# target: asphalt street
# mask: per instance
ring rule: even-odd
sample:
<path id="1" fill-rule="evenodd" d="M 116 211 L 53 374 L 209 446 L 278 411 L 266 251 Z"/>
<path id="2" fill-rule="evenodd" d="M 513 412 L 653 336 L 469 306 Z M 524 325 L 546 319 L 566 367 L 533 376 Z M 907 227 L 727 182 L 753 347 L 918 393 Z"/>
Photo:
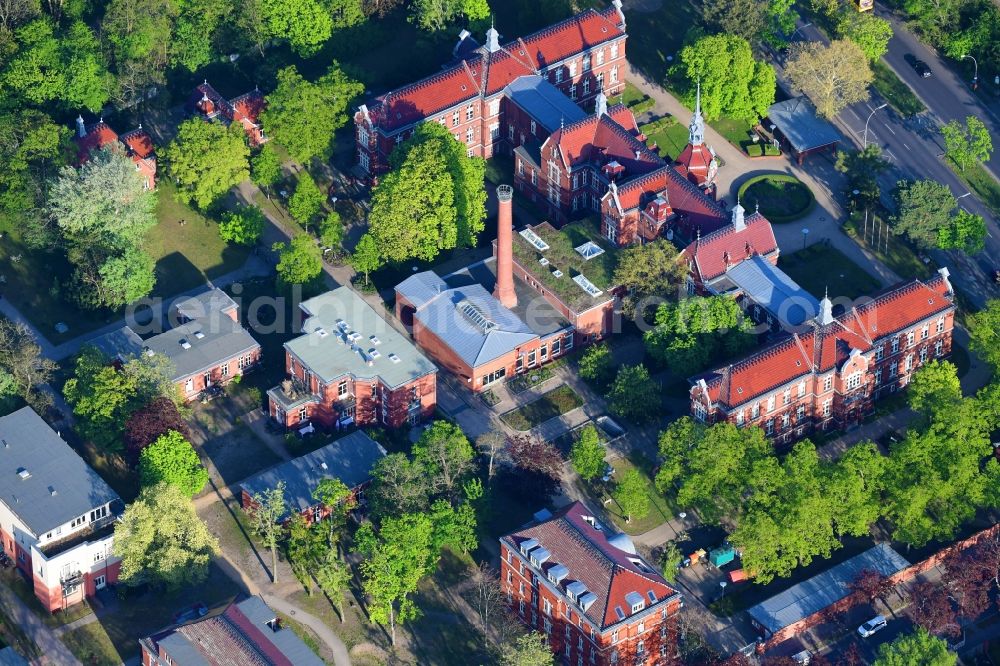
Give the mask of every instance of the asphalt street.
<path id="1" fill-rule="evenodd" d="M 884 101 L 873 89 L 869 100 L 848 106 L 834 120 L 835 125 L 860 148 L 866 142 L 865 125 L 868 121 L 867 142 L 879 144 L 894 167 L 880 179 L 884 198 L 888 200 L 898 179 L 931 179 L 947 185 L 958 199 L 961 207 L 986 219 L 988 232 L 985 250 L 972 260 L 960 252 L 932 252 L 933 259 L 951 270 L 953 282 L 977 304 L 982 305 L 986 299 L 997 295 L 990 277 L 992 270 L 1000 267 L 1000 226 L 990 210 L 965 185 L 943 161 L 944 147 L 939 128 L 949 120 L 973 114 L 987 122 L 994 136 L 1000 136 L 1000 122 L 978 102 L 967 89 L 967 85 L 956 76 L 933 51 L 923 46 L 898 22 L 894 21 L 895 34 L 889 45 L 886 61 L 928 107 L 928 111 L 906 119 L 889 107 L 875 111 Z M 795 36 L 799 40 L 827 42 L 824 34 L 811 24 L 801 24 Z M 928 78 L 919 77 L 908 61 L 915 57 L 928 63 L 934 75 Z M 784 79 L 781 58 L 776 58 L 774 63 L 784 87 L 790 88 Z"/>

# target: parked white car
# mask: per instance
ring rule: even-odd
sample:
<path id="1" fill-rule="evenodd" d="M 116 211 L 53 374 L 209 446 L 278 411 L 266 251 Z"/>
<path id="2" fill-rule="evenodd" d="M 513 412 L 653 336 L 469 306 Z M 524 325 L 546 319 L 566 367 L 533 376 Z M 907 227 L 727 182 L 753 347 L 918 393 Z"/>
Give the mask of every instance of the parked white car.
<path id="1" fill-rule="evenodd" d="M 867 638 L 873 635 L 887 626 L 887 622 L 885 616 L 877 615 L 860 626 L 859 626 L 857 631 L 862 638 Z"/>

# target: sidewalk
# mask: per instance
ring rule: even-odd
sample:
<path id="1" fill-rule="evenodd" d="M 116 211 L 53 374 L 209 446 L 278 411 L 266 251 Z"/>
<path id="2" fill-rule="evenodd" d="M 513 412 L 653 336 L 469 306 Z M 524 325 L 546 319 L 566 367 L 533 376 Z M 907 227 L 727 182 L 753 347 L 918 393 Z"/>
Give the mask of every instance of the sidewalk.
<path id="1" fill-rule="evenodd" d="M 56 666 L 81 666 L 81 663 L 58 638 L 54 630 L 43 623 L 41 619 L 18 598 L 6 585 L 0 585 L 0 599 L 9 618 L 16 625 L 33 641 L 41 653 L 41 658 L 32 663 Z"/>

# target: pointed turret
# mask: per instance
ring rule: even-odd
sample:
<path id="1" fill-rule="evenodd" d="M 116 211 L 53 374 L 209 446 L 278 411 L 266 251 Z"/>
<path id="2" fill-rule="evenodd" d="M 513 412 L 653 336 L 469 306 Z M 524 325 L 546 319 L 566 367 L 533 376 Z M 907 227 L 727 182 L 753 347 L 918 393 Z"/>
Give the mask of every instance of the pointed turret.
<path id="1" fill-rule="evenodd" d="M 697 86 L 695 110 L 689 125 L 689 144 L 692 146 L 699 146 L 703 144 L 704 140 L 705 127 L 700 107 L 700 81 Z"/>
<path id="2" fill-rule="evenodd" d="M 739 202 L 738 200 L 737 203 L 732 210 L 731 221 L 735 231 L 740 231 L 746 227 L 744 216 L 745 210 Z"/>
<path id="3" fill-rule="evenodd" d="M 78 118 L 76 119 L 77 133 L 79 138 L 85 137 L 87 133 L 82 115 L 78 115 Z"/>
<path id="4" fill-rule="evenodd" d="M 598 93 L 595 99 L 595 114 L 599 117 L 603 115 L 607 115 L 608 109 L 607 98 L 602 89 Z"/>
<path id="5" fill-rule="evenodd" d="M 832 302 L 828 297 L 828 293 L 825 292 L 824 297 L 820 302 L 817 320 L 820 325 L 828 325 L 834 321 L 832 311 Z"/>
<path id="6" fill-rule="evenodd" d="M 492 53 L 500 50 L 500 35 L 493 24 L 491 18 L 491 26 L 486 33 L 486 48 L 489 53 Z"/>

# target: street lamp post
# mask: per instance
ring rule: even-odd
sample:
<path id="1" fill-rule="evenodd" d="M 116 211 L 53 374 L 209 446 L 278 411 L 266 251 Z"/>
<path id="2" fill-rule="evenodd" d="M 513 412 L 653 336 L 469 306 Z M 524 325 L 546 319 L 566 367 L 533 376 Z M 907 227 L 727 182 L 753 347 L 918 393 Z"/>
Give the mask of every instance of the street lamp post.
<path id="1" fill-rule="evenodd" d="M 725 590 L 727 585 L 727 581 L 720 581 L 719 586 L 720 584 L 721 590 L 721 597 L 724 597 Z"/>
<path id="2" fill-rule="evenodd" d="M 972 89 L 976 91 L 978 84 L 978 64 L 977 60 L 974 56 L 967 54 L 962 55 L 961 59 L 972 59 L 974 63 L 974 76 L 972 82 Z"/>
<path id="3" fill-rule="evenodd" d="M 863 148 L 867 148 L 867 140 L 869 123 L 874 114 L 878 111 L 884 108 L 889 104 L 884 103 L 872 110 L 867 119 L 865 125 L 864 131 Z"/>
<path id="4" fill-rule="evenodd" d="M 803 239 L 803 249 L 805 249 L 807 242 L 808 234 L 810 233 L 809 229 L 804 227 L 801 231 Z"/>

